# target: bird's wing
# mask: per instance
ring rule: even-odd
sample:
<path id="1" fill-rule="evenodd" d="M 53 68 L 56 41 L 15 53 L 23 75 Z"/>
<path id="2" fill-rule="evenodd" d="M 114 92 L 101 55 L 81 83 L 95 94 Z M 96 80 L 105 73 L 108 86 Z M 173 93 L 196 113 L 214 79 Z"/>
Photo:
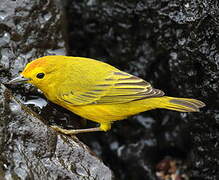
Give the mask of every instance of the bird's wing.
<path id="1" fill-rule="evenodd" d="M 125 103 L 146 98 L 163 96 L 165 94 L 161 90 L 155 89 L 147 82 L 142 79 L 124 72 L 120 71 L 116 72 L 112 72 L 107 78 L 101 80 L 95 84 L 93 84 L 89 86 L 82 91 L 73 91 L 63 92 L 59 93 L 59 97 L 66 102 L 75 105 L 99 104 L 110 104 Z"/>

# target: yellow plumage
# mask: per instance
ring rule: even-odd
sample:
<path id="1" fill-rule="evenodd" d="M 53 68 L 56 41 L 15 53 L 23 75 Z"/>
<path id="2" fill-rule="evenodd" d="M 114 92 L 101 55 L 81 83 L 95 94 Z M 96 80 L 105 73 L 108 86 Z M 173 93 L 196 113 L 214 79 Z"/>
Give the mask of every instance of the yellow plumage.
<path id="1" fill-rule="evenodd" d="M 147 82 L 142 79 L 122 71 L 108 64 L 88 58 L 60 56 L 45 56 L 29 63 L 21 74 L 24 78 L 28 79 L 28 82 L 33 84 L 43 91 L 47 98 L 52 101 L 87 119 L 100 123 L 100 129 L 105 131 L 110 129 L 110 126 L 113 121 L 125 119 L 129 116 L 145 111 L 157 108 L 162 108 L 184 112 L 192 112 L 199 111 L 199 108 L 203 107 L 204 103 L 195 99 L 181 98 L 177 98 L 165 96 L 161 90 L 155 89 Z"/>

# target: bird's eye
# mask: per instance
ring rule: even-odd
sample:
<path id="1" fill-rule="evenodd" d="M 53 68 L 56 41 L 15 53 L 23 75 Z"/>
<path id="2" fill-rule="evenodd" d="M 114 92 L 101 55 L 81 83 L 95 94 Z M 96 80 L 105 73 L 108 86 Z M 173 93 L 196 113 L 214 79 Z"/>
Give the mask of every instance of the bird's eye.
<path id="1" fill-rule="evenodd" d="M 46 75 L 43 73 L 39 73 L 35 76 L 39 79 L 41 79 Z"/>

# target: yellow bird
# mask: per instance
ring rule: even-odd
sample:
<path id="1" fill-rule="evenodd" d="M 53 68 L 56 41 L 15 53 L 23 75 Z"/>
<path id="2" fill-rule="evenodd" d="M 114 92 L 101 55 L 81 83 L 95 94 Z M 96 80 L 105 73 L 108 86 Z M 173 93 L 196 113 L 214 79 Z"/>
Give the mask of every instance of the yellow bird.
<path id="1" fill-rule="evenodd" d="M 199 100 L 186 98 L 178 98 L 165 96 L 163 91 L 153 88 L 151 84 L 140 78 L 120 70 L 106 63 L 92 59 L 80 57 L 56 56 L 47 56 L 36 59 L 28 64 L 27 65 L 20 76 L 10 81 L 9 84 L 20 82 L 27 82 L 33 84 L 42 91 L 49 100 L 65 108 L 82 117 L 100 124 L 100 126 L 96 128 L 69 130 L 65 130 L 53 125 L 54 129 L 66 134 L 75 134 L 84 132 L 101 131 L 110 131 L 111 125 L 114 121 L 126 119 L 127 117 L 149 110 L 157 108 L 161 108 L 184 112 L 197 112 L 200 108 L 205 106 L 205 104 Z"/>

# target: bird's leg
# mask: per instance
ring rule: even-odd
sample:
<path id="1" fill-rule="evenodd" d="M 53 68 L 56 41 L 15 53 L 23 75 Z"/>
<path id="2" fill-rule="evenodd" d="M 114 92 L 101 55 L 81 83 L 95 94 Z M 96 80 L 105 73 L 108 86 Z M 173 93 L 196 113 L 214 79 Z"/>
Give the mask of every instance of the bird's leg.
<path id="1" fill-rule="evenodd" d="M 94 128 L 80 129 L 67 130 L 59 127 L 57 126 L 51 126 L 52 130 L 53 128 L 54 130 L 67 135 L 72 135 L 82 133 L 93 132 L 102 131 L 106 131 L 110 130 L 111 126 L 111 124 L 109 123 L 101 123 L 99 127 Z"/>
<path id="2" fill-rule="evenodd" d="M 60 133 L 68 135 L 72 135 L 82 133 L 91 132 L 102 131 L 104 130 L 102 130 L 98 127 L 94 128 L 82 129 L 77 129 L 69 130 L 61 128 L 57 126 L 52 126 L 50 127 L 56 131 L 60 132 Z"/>

